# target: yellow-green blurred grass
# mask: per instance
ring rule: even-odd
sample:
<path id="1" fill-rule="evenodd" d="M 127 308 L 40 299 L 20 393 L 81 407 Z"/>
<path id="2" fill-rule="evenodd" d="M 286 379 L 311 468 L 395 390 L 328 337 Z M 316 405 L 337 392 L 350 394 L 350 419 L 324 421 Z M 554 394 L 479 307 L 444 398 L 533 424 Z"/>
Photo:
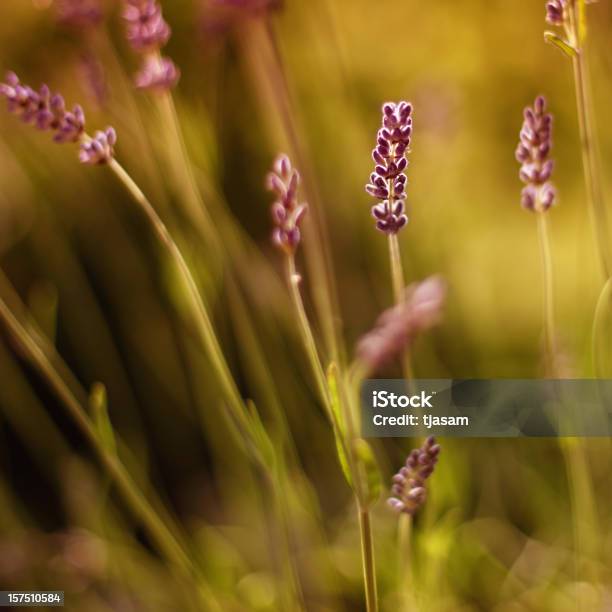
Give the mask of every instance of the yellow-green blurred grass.
<path id="1" fill-rule="evenodd" d="M 559 207 L 550 212 L 559 332 L 575 376 L 591 376 L 589 333 L 600 282 L 584 197 L 570 69 L 543 40 L 543 2 L 359 2 L 313 0 L 292 3 L 274 19 L 274 32 L 329 227 L 348 351 L 391 299 L 385 239 L 374 230 L 363 186 L 371 169 L 370 155 L 382 100 L 408 98 L 415 102 L 415 129 L 409 174 L 410 223 L 400 240 L 409 281 L 440 271 L 450 282 L 450 294 L 445 324 L 419 343 L 414 363 L 420 376 L 491 377 L 540 375 L 541 294 L 535 218 L 519 208 L 518 168 L 513 157 L 523 106 L 545 92 L 555 115 L 555 180 L 560 192 Z M 42 280 L 58 292 L 58 346 L 86 386 L 100 379 L 109 387 L 111 419 L 163 496 L 188 525 L 199 553 L 210 562 L 211 582 L 229 609 L 277 609 L 270 551 L 260 526 L 267 511 L 239 449 L 229 441 L 215 385 L 192 338 L 174 313 L 153 243 L 130 211 L 126 198 L 105 171 L 79 167 L 70 146 L 57 147 L 4 112 L 0 119 L 0 161 L 3 264 L 24 296 Z M 191 2 L 164 3 L 175 33 L 169 50 L 184 71 L 176 103 L 204 200 L 227 206 L 270 261 L 248 269 L 259 292 L 241 290 L 267 363 L 251 358 L 243 303 L 238 303 L 199 235 L 181 211 L 164 162 L 164 141 L 154 104 L 128 87 L 134 59 L 125 48 L 116 16 L 91 42 L 56 28 L 48 13 L 12 0 L 0 7 L 1 68 L 14 68 L 33 86 L 43 80 L 85 106 L 92 126 L 115 124 L 119 132 L 118 153 L 187 247 L 212 306 L 223 344 L 245 395 L 253 396 L 275 434 L 287 435 L 274 414 L 285 412 L 296 446 L 284 439 L 291 471 L 286 485 L 298 540 L 296 555 L 312 610 L 360 609 L 361 591 L 357 527 L 327 429 L 274 268 L 278 262 L 268 243 L 268 201 L 261 180 L 272 156 L 289 141 L 269 95 L 252 71 L 259 58 L 245 58 L 240 29 L 213 52 L 197 37 Z M 432 609 L 571 610 L 581 589 L 588 604 L 596 585 L 576 583 L 570 509 L 563 462 L 553 441 L 446 442 L 429 505 L 417 522 L 415 562 L 423 599 Z M 165 570 L 122 518 L 112 534 L 87 523 L 87 515 L 63 509 L 65 526 L 89 529 L 108 542 L 112 561 L 124 559 L 123 541 L 146 571 L 106 574 L 104 580 L 132 591 L 168 581 Z M 40 402 L 49 401 L 38 385 L 24 389 L 5 350 L 1 377 L 14 381 L 1 393 L 3 428 L 52 462 L 50 439 L 38 447 Z M 602 2 L 589 7 L 594 90 L 604 160 L 612 155 L 612 132 L 605 115 L 611 88 L 609 6 Z M 578 559 L 579 568 L 597 566 L 600 583 L 610 585 L 610 563 L 609 444 L 597 441 L 589 451 L 602 530 L 599 559 Z M 374 515 L 382 602 L 394 610 L 395 585 L 392 562 L 395 519 L 381 504 Z M 97 107 L 78 77 L 82 45 L 90 45 L 103 58 L 111 94 L 105 106 Z M 16 533 L 10 487 L 19 473 L 14 449 L 1 454 L 6 478 L 0 537 L 7 541 Z M 394 441 L 377 446 L 387 476 L 401 460 L 409 441 Z M 167 609 L 172 582 L 147 609 Z M 68 477 L 62 472 L 50 485 L 61 500 Z M 95 609 L 91 586 L 75 609 Z M 14 516 L 22 518 L 24 502 L 16 495 Z M 304 277 L 304 287 L 309 294 L 318 279 Z M 34 575 L 14 586 L 37 586 Z M 25 412 L 33 430 L 18 423 Z"/>

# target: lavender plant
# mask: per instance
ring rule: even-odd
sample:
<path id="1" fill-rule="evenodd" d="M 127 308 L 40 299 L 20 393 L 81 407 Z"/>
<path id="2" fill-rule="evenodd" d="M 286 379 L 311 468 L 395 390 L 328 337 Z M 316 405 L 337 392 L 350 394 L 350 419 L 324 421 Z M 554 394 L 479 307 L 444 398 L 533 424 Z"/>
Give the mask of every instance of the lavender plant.
<path id="1" fill-rule="evenodd" d="M 53 132 L 53 140 L 57 143 L 80 143 L 79 160 L 85 164 L 107 164 L 114 156 L 114 146 L 116 142 L 116 134 L 113 128 L 109 127 L 102 131 L 97 131 L 92 139 L 85 131 L 85 115 L 81 105 L 75 105 L 72 111 L 68 111 L 63 97 L 59 94 L 53 94 L 47 85 L 43 84 L 38 91 L 22 83 L 14 72 L 8 72 L 5 78 L 5 82 L 0 84 L 0 93 L 7 101 L 9 111 L 21 118 L 24 123 L 32 125 L 43 131 Z"/>
<path id="2" fill-rule="evenodd" d="M 404 101 L 397 103 L 388 102 L 382 106 L 382 126 L 377 133 L 377 144 L 372 153 L 375 164 L 374 172 L 370 176 L 370 181 L 366 186 L 366 191 L 380 202 L 372 207 L 372 214 L 376 220 L 376 228 L 388 236 L 393 288 L 396 302 L 400 301 L 404 283 L 404 279 L 397 237 L 398 232 L 407 224 L 408 220 L 405 210 L 405 200 L 407 177 L 404 172 L 408 164 L 407 155 L 410 151 L 412 128 L 412 105 Z"/>
<path id="3" fill-rule="evenodd" d="M 366 605 L 368 612 L 375 612 L 378 608 L 378 603 L 373 541 L 369 508 L 379 496 L 379 473 L 375 458 L 367 442 L 359 437 L 358 428 L 355 422 L 355 404 L 352 390 L 347 388 L 346 380 L 333 363 L 326 376 L 308 317 L 306 313 L 300 291 L 301 276 L 296 272 L 295 253 L 301 239 L 300 227 L 307 209 L 306 204 L 299 203 L 298 196 L 300 177 L 285 154 L 276 158 L 272 171 L 267 176 L 267 187 L 276 197 L 271 209 L 274 228 L 271 241 L 285 254 L 286 276 L 305 350 L 308 357 L 322 402 L 333 429 L 339 459 L 348 482 L 354 492 L 359 520 Z"/>
<path id="4" fill-rule="evenodd" d="M 427 494 L 426 482 L 433 472 L 440 453 L 440 447 L 433 436 L 427 438 L 421 447 L 410 452 L 404 466 L 393 476 L 392 496 L 388 498 L 388 505 L 396 512 L 413 516 L 425 502 Z"/>
<path id="5" fill-rule="evenodd" d="M 160 51 L 167 43 L 171 34 L 171 28 L 164 19 L 161 6 L 156 0 L 126 0 L 126 7 L 124 11 L 124 16 L 127 26 L 126 34 L 128 41 L 134 50 L 143 56 L 143 60 L 140 71 L 135 75 L 135 83 L 138 88 L 161 91 L 167 90 L 175 86 L 180 77 L 180 71 L 171 59 L 161 55 Z"/>
<path id="6" fill-rule="evenodd" d="M 515 155 L 517 160 L 521 165 L 519 176 L 525 186 L 522 191 L 521 202 L 524 208 L 537 214 L 544 293 L 543 297 L 547 365 L 551 373 L 556 372 L 557 351 L 555 337 L 554 306 L 553 294 L 554 290 L 550 240 L 546 214 L 555 201 L 556 194 L 555 189 L 550 180 L 553 169 L 553 160 L 549 157 L 552 146 L 552 130 L 553 118 L 546 108 L 546 99 L 539 95 L 535 100 L 533 107 L 527 107 L 524 112 L 524 120 L 519 136 L 519 143 Z"/>

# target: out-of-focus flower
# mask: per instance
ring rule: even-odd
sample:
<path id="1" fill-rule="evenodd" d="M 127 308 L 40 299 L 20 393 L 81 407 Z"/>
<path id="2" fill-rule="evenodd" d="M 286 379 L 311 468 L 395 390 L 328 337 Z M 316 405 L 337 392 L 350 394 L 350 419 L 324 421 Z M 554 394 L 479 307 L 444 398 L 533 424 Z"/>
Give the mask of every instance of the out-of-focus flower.
<path id="1" fill-rule="evenodd" d="M 160 50 L 168 41 L 171 34 L 171 29 L 168 23 L 164 20 L 160 4 L 154 0 L 127 0 L 127 5 L 123 14 L 127 24 L 127 40 L 137 52 L 145 53 L 154 50 Z"/>
<path id="2" fill-rule="evenodd" d="M 92 139 L 86 140 L 81 144 L 81 148 L 79 154 L 79 158 L 82 163 L 90 165 L 98 165 L 107 163 L 114 157 L 114 147 L 117 139 L 115 130 L 110 126 L 103 131 L 97 131 Z"/>
<path id="3" fill-rule="evenodd" d="M 59 143 L 78 141 L 84 132 L 85 118 L 82 108 L 77 104 L 71 112 L 67 110 L 62 96 L 58 94 L 52 94 L 48 86 L 43 84 L 37 92 L 27 85 L 22 84 L 15 73 L 9 72 L 6 76 L 5 82 L 0 84 L 0 95 L 7 99 L 9 111 L 20 117 L 24 122 L 35 126 L 39 129 L 54 132 L 54 140 Z"/>
<path id="4" fill-rule="evenodd" d="M 562 26 L 565 24 L 568 17 L 567 13 L 568 5 L 568 0 L 549 0 L 546 4 L 546 20 L 549 24 L 557 26 Z"/>
<path id="5" fill-rule="evenodd" d="M 273 170 L 268 174 L 266 183 L 269 190 L 275 194 L 276 199 L 271 208 L 272 216 L 275 226 L 272 237 L 275 244 L 288 255 L 293 255 L 301 239 L 300 225 L 307 209 L 307 205 L 298 203 L 297 195 L 300 179 L 298 171 L 293 168 L 289 158 L 285 155 L 280 155 L 274 163 Z"/>
<path id="6" fill-rule="evenodd" d="M 428 437 L 420 449 L 413 449 L 409 455 L 403 467 L 393 476 L 392 495 L 387 501 L 390 507 L 397 512 L 412 515 L 424 504 L 427 495 L 426 482 L 433 472 L 440 453 L 440 446 L 433 437 Z"/>
<path id="7" fill-rule="evenodd" d="M 55 8 L 58 21 L 63 24 L 73 27 L 80 28 L 84 28 L 96 25 L 101 21 L 103 14 L 99 0 L 55 0 Z"/>
<path id="8" fill-rule="evenodd" d="M 521 165 L 519 176 L 522 182 L 526 185 L 522 191 L 522 206 L 529 210 L 537 212 L 545 212 L 553 205 L 556 193 L 553 184 L 549 181 L 553 170 L 553 161 L 549 158 L 552 145 L 552 115 L 546 112 L 546 99 L 542 96 L 538 96 L 535 100 L 533 108 L 528 106 L 524 112 L 524 121 L 520 132 L 519 143 L 516 152 L 516 158 Z"/>
<path id="9" fill-rule="evenodd" d="M 166 57 L 150 56 L 144 59 L 144 63 L 141 69 L 135 76 L 134 81 L 137 88 L 142 89 L 152 89 L 163 90 L 171 88 L 177 83 L 180 77 L 180 72 L 172 60 Z"/>
<path id="10" fill-rule="evenodd" d="M 406 287 L 404 299 L 398 304 L 382 313 L 376 323 L 375 328 L 360 339 L 356 351 L 358 360 L 371 371 L 376 370 L 399 355 L 414 342 L 417 335 L 427 330 L 439 322 L 446 294 L 446 284 L 440 276 L 432 276 L 421 282 Z"/>
<path id="11" fill-rule="evenodd" d="M 204 45 L 209 46 L 217 43 L 247 20 L 265 15 L 281 8 L 284 4 L 282 0 L 203 0 L 200 21 Z"/>
<path id="12" fill-rule="evenodd" d="M 381 231 L 387 234 L 395 234 L 409 221 L 405 213 L 405 196 L 407 177 L 404 171 L 409 163 L 405 155 L 409 152 L 412 129 L 412 105 L 407 102 L 403 101 L 396 104 L 391 102 L 385 103 L 382 108 L 382 126 L 377 135 L 377 145 L 373 151 L 372 156 L 376 164 L 374 172 L 370 175 L 370 183 L 366 185 L 366 191 L 381 202 L 372 208 L 372 213 L 376 221 L 376 227 Z"/>
<path id="13" fill-rule="evenodd" d="M 135 51 L 144 55 L 141 68 L 135 76 L 135 85 L 140 89 L 163 91 L 174 87 L 180 78 L 180 71 L 171 59 L 160 55 L 161 48 L 165 46 L 171 36 L 171 28 L 164 19 L 160 3 L 155 0 L 126 0 L 126 7 L 123 14 L 127 24 L 127 30 L 126 35 L 129 43 Z"/>

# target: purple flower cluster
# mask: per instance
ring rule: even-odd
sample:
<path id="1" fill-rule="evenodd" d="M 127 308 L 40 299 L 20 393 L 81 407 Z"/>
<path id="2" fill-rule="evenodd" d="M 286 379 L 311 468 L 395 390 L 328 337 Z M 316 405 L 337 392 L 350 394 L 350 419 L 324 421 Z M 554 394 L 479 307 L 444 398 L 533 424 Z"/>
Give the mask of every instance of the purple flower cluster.
<path id="1" fill-rule="evenodd" d="M 43 84 L 37 92 L 27 85 L 22 84 L 15 73 L 9 72 L 6 77 L 6 82 L 0 84 L 0 96 L 7 98 L 9 111 L 20 117 L 24 122 L 35 126 L 39 129 L 54 132 L 54 141 L 58 143 L 75 142 L 81 142 L 81 149 L 79 155 L 81 162 L 89 164 L 100 164 L 108 162 L 113 156 L 113 147 L 116 141 L 116 134 L 112 128 L 108 128 L 103 132 L 97 132 L 93 139 L 89 139 L 85 133 L 85 116 L 81 107 L 77 104 L 71 112 L 66 109 L 64 98 L 59 94 L 52 94 L 48 86 Z"/>
<path id="2" fill-rule="evenodd" d="M 535 100 L 533 108 L 528 106 L 524 112 L 524 121 L 520 133 L 520 138 L 516 153 L 516 159 L 521 165 L 519 176 L 525 185 L 522 192 L 522 206 L 529 210 L 537 212 L 545 212 L 553 205 L 556 193 L 553 185 L 549 182 L 553 169 L 553 162 L 549 157 L 552 145 L 552 115 L 546 112 L 546 99 L 542 96 L 538 96 Z"/>
<path id="3" fill-rule="evenodd" d="M 409 455 L 403 467 L 393 476 L 392 495 L 388 500 L 389 506 L 398 513 L 405 513 L 413 516 L 424 503 L 427 495 L 426 482 L 433 472 L 440 453 L 440 446 L 433 437 L 429 437 L 419 449 L 413 449 Z"/>
<path id="4" fill-rule="evenodd" d="M 0 94 L 8 100 L 8 110 L 21 118 L 24 122 L 35 126 L 41 130 L 48 130 L 54 132 L 54 141 L 60 143 L 78 141 L 83 133 L 85 124 L 85 117 L 82 108 L 77 104 L 71 112 L 67 110 L 63 97 L 58 94 L 52 94 L 48 86 L 43 84 L 37 91 L 26 85 L 22 84 L 15 73 L 9 72 L 6 76 L 5 82 L 0 84 Z"/>
<path id="5" fill-rule="evenodd" d="M 567 0 L 549 0 L 546 4 L 546 21 L 550 24 L 556 26 L 561 26 L 565 25 L 567 18 L 567 12 L 568 4 Z"/>
<path id="6" fill-rule="evenodd" d="M 127 38 L 134 51 L 144 55 L 142 66 L 135 78 L 136 87 L 143 89 L 149 89 L 164 90 L 172 88 L 178 81 L 180 77 L 180 71 L 170 58 L 160 56 L 159 51 L 169 40 L 171 33 L 171 28 L 164 19 L 160 4 L 155 0 L 127 0 L 127 5 L 123 13 L 127 24 Z"/>
<path id="7" fill-rule="evenodd" d="M 136 51 L 143 52 L 158 50 L 164 46 L 169 40 L 171 33 L 170 27 L 164 19 L 161 8 L 158 2 L 154 0 L 127 0 L 127 5 L 124 12 L 124 17 L 127 23 L 127 40 Z"/>
<path id="8" fill-rule="evenodd" d="M 272 171 L 267 176 L 267 188 L 275 194 L 276 199 L 271 208 L 272 216 L 275 226 L 272 237 L 275 244 L 288 255 L 293 255 L 301 239 L 300 225 L 307 210 L 307 205 L 298 203 L 297 195 L 300 179 L 298 171 L 293 168 L 289 158 L 285 155 L 280 155 L 275 161 Z"/>
<path id="9" fill-rule="evenodd" d="M 136 87 L 140 89 L 159 90 L 164 90 L 172 87 L 178 82 L 180 75 L 179 69 L 170 58 L 152 55 L 145 58 L 141 70 L 135 75 L 134 80 Z"/>
<path id="10" fill-rule="evenodd" d="M 366 187 L 366 191 L 381 202 L 372 208 L 372 213 L 376 221 L 376 227 L 381 231 L 389 235 L 395 234 L 406 225 L 408 219 L 405 213 L 405 195 L 407 178 L 404 172 L 408 164 L 406 155 L 409 151 L 412 129 L 412 104 L 403 101 L 398 103 L 385 103 L 382 108 L 382 126 L 377 135 L 377 145 L 373 151 L 372 156 L 376 164 L 374 172 L 370 175 L 370 182 Z"/>
<path id="11" fill-rule="evenodd" d="M 117 139 L 115 130 L 111 127 L 103 131 L 97 131 L 93 138 L 87 140 L 82 143 L 79 158 L 82 163 L 90 165 L 98 165 L 108 163 L 114 156 L 114 149 Z"/>
<path id="12" fill-rule="evenodd" d="M 440 319 L 446 294 L 446 284 L 440 276 L 432 276 L 421 282 L 413 284 L 406 288 L 404 298 L 400 303 L 387 310 L 380 315 L 373 330 L 367 333 L 358 343 L 356 351 L 359 361 L 371 371 L 376 370 L 400 354 L 413 343 L 417 335 L 434 326 Z"/>
<path id="13" fill-rule="evenodd" d="M 58 21 L 63 24 L 77 28 L 84 28 L 98 24 L 101 20 L 103 15 L 99 0 L 56 0 L 55 6 Z"/>

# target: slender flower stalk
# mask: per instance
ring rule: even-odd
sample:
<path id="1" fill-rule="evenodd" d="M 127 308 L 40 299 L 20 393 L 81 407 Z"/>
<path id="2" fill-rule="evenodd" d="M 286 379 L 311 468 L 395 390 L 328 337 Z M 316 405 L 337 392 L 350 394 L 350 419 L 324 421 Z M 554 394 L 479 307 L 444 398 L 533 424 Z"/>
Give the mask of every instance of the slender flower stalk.
<path id="1" fill-rule="evenodd" d="M 333 406 L 334 401 L 329 387 L 311 326 L 303 302 L 299 286 L 302 279 L 296 270 L 295 253 L 301 241 L 301 225 L 307 210 L 307 205 L 298 201 L 298 192 L 300 176 L 286 155 L 280 155 L 275 162 L 272 171 L 268 174 L 266 183 L 268 188 L 276 197 L 271 209 L 274 226 L 272 241 L 285 255 L 287 284 L 291 295 L 302 340 L 317 386 L 319 394 L 333 428 L 340 454 L 345 458 L 357 505 L 360 535 L 366 606 L 367 612 L 377 612 L 378 606 L 374 552 L 368 496 L 358 475 L 357 460 L 354 453 L 353 445 L 358 438 L 357 429 L 353 421 L 354 415 L 352 395 L 346 388 L 344 379 L 339 381 L 337 393 L 340 405 L 344 408 L 343 421 L 346 431 L 339 421 Z"/>
<path id="2" fill-rule="evenodd" d="M 560 36 L 555 32 L 545 32 L 545 40 L 561 49 L 565 54 L 571 57 L 572 64 L 581 143 L 582 160 L 587 200 L 594 235 L 604 275 L 606 280 L 612 275 L 612 255 L 609 244 L 609 231 L 606 207 L 604 202 L 602 177 L 597 157 L 597 144 L 586 55 L 586 8 L 587 0 L 551 0 L 546 3 L 546 21 L 564 34 Z"/>
<path id="3" fill-rule="evenodd" d="M 304 231 L 304 255 L 306 267 L 311 278 L 316 278 L 317 282 L 311 285 L 314 310 L 316 314 L 326 355 L 333 362 L 343 364 L 345 360 L 344 349 L 340 337 L 337 290 L 332 269 L 330 242 L 325 219 L 323 203 L 314 180 L 310 153 L 306 145 L 299 113 L 293 102 L 291 89 L 287 78 L 279 45 L 269 18 L 244 19 L 239 39 L 245 59 L 253 76 L 253 85 L 260 95 L 262 103 L 270 114 L 273 121 L 278 121 L 289 144 L 290 153 L 299 166 L 304 180 L 304 189 L 310 204 L 310 222 Z"/>
<path id="4" fill-rule="evenodd" d="M 543 302 L 547 365 L 551 374 L 556 374 L 557 349 L 555 336 L 553 268 L 547 219 L 546 213 L 555 202 L 556 192 L 550 180 L 553 169 L 553 160 L 549 158 L 552 145 L 552 115 L 546 112 L 546 99 L 539 95 L 535 100 L 533 107 L 527 107 L 524 112 L 524 120 L 519 137 L 519 144 L 516 151 L 516 159 L 521 165 L 519 176 L 525 186 L 522 191 L 521 202 L 524 208 L 537 214 L 539 242 L 541 253 L 542 276 L 544 289 Z"/>

